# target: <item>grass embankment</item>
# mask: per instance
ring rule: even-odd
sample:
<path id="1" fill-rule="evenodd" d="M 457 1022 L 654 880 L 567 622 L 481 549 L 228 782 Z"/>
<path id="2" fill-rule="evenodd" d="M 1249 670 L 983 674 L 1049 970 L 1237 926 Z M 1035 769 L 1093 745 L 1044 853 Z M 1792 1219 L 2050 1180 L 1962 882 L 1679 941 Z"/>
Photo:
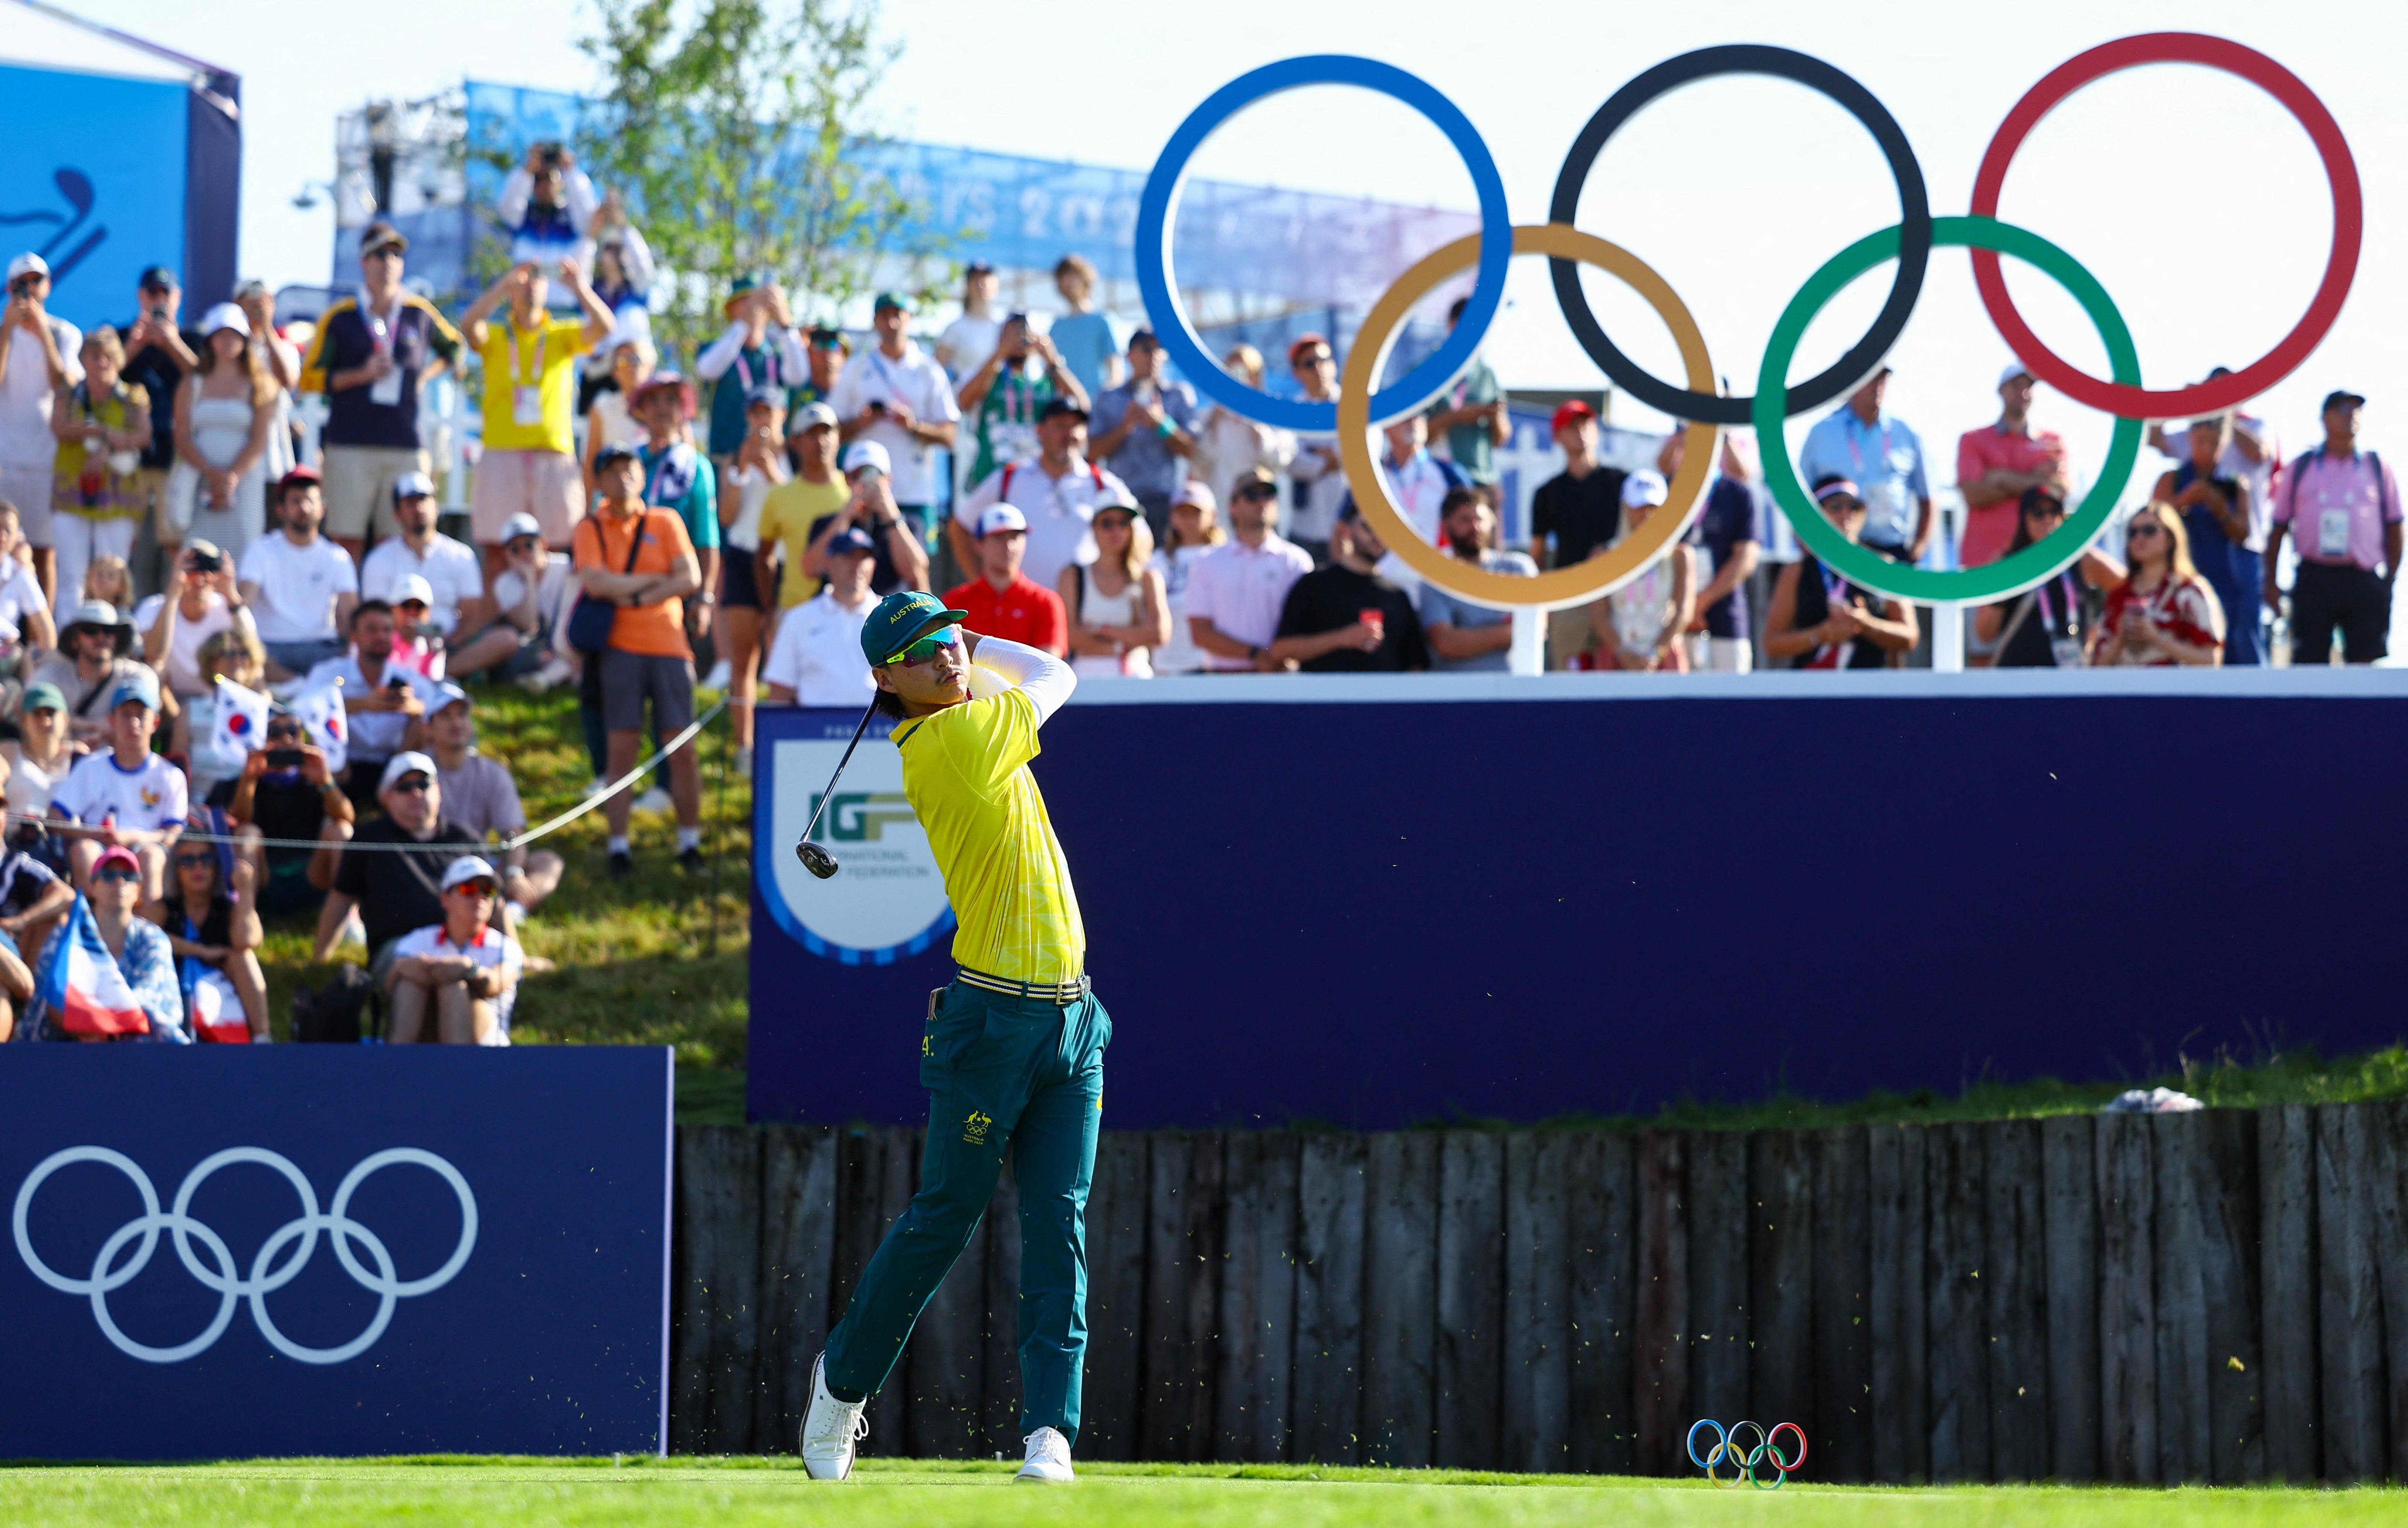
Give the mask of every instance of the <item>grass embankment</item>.
<path id="1" fill-rule="evenodd" d="M 1010 1464 L 868 1461 L 852 1482 L 810 1483 L 791 1461 L 292 1461 L 166 1467 L 0 1469 L 0 1521 L 51 1524 L 290 1525 L 428 1522 L 506 1525 L 641 1523 L 650 1528 L 801 1523 L 890 1528 L 918 1523 L 1011 1528 L 1080 1524 L 1212 1528 L 1385 1528 L 1397 1524 L 1627 1525 L 1630 1528 L 1763 1523 L 1770 1512 L 1794 1528 L 1914 1528 L 1981 1524 L 2010 1528 L 2155 1528 L 2169 1518 L 2216 1528 L 2333 1528 L 2399 1521 L 2403 1493 L 2389 1489 L 2209 1491 L 2034 1487 L 1828 1488 L 1799 1481 L 1774 1494 L 1687 1481 L 1281 1466 L 1086 1465 L 1076 1486 L 1045 1490 L 1012 1486 Z"/>
<path id="2" fill-rule="evenodd" d="M 632 830 L 637 874 L 621 883 L 605 874 L 605 821 L 596 809 L 543 841 L 567 862 L 562 887 L 524 925 L 521 937 L 530 954 L 549 958 L 557 968 L 527 978 L 513 1018 L 515 1043 L 636 1043 L 677 1048 L 681 1115 L 740 1120 L 746 1035 L 751 790 L 733 774 L 724 714 L 700 737 L 706 852 L 717 861 L 716 895 L 710 872 L 689 876 L 675 867 L 674 821 L 666 813 L 638 813 Z M 572 690 L 533 698 L 509 683 L 474 689 L 480 750 L 510 765 L 531 822 L 539 823 L 582 801 L 591 774 Z M 330 972 L 310 963 L 315 921 L 313 915 L 270 925 L 262 955 L 280 1035 L 289 1020 L 291 993 L 297 986 L 321 984 Z M 337 959 L 362 962 L 366 952 L 351 944 Z"/>
<path id="3" fill-rule="evenodd" d="M 517 1043 L 632 1043 L 674 1045 L 679 1060 L 679 1118 L 693 1122 L 740 1122 L 747 1051 L 751 782 L 733 774 L 724 715 L 701 738 L 707 851 L 718 857 L 716 897 L 710 875 L 687 876 L 673 867 L 673 821 L 665 814 L 638 814 L 634 835 L 638 871 L 623 884 L 604 874 L 604 820 L 597 810 L 545 841 L 568 862 L 562 890 L 525 926 L 524 945 L 558 968 L 528 978 L 513 1024 Z M 2246 1064 L 2228 1056 L 2185 1060 L 2157 1076 L 2096 1082 L 1977 1080 L 1956 1092 L 1874 1093 L 1838 1105 L 1780 1095 L 1754 1102 L 1682 1099 L 1653 1115 L 1569 1116 L 1543 1122 L 1549 1127 L 1738 1129 L 2043 1116 L 2094 1110 L 2126 1087 L 2172 1086 L 2215 1106 L 2339 1102 L 2408 1096 L 2408 1047 L 2393 1047 L 2329 1061 L 2308 1047 Z M 510 764 L 531 821 L 538 823 L 581 801 L 589 776 L 573 692 L 531 698 L 509 684 L 476 690 L 481 750 Z M 309 964 L 313 919 L 271 926 L 263 956 L 280 1032 L 294 986 L 322 982 L 328 973 Z M 1429 1124 L 1508 1128 L 1504 1121 L 1445 1120 Z M 365 959 L 355 945 L 337 958 Z"/>

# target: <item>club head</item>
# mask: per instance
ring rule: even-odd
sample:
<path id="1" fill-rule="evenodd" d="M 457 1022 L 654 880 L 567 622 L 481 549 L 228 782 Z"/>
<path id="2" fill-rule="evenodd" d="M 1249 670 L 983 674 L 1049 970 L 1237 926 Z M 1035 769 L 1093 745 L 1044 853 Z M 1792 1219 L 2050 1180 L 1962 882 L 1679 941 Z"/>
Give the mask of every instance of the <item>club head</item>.
<path id="1" fill-rule="evenodd" d="M 62 195 L 76 211 L 78 220 L 90 211 L 94 202 L 93 187 L 86 175 L 73 167 L 63 167 L 54 171 L 54 183 Z"/>
<path id="2" fill-rule="evenodd" d="M 838 868 L 838 863 L 830 853 L 819 845 L 809 840 L 803 840 L 796 843 L 796 850 L 798 858 L 806 869 L 818 878 L 824 879 L 832 878 Z"/>

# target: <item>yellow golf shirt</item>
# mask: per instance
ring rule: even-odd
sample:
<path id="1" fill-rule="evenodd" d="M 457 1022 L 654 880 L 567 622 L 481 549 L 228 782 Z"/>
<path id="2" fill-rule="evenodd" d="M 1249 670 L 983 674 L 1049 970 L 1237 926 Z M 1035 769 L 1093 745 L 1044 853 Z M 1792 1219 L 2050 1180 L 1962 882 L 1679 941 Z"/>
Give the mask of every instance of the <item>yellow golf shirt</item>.
<path id="1" fill-rule="evenodd" d="M 902 757 L 904 791 L 929 840 L 959 925 L 952 953 L 959 965 L 1012 980 L 1049 983 L 1071 980 L 1083 971 L 1083 929 L 1069 873 L 1027 762 L 1039 752 L 1038 703 L 1018 688 L 901 723 L 893 734 Z"/>
<path id="2" fill-rule="evenodd" d="M 504 315 L 489 321 L 483 350 L 483 444 L 487 449 L 538 450 L 571 454 L 574 447 L 572 416 L 577 391 L 575 366 L 584 348 L 584 320 L 558 319 L 546 314 L 537 327 L 520 333 Z M 540 407 L 530 422 L 519 422 L 515 387 L 534 388 Z"/>

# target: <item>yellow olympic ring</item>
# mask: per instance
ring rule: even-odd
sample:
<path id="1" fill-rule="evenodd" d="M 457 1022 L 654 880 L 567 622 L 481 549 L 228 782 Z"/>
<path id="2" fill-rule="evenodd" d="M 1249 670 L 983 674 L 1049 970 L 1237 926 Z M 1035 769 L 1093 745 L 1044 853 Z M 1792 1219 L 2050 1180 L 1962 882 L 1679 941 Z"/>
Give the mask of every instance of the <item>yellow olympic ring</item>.
<path id="1" fill-rule="evenodd" d="M 1703 421 L 1687 424 L 1684 461 L 1670 486 L 1668 500 L 1640 530 L 1587 562 L 1526 578 L 1486 571 L 1422 540 L 1392 499 L 1369 447 L 1369 399 L 1396 330 L 1412 306 L 1445 278 L 1476 264 L 1481 238 L 1474 234 L 1442 247 L 1409 268 L 1374 305 L 1354 339 L 1338 391 L 1337 435 L 1344 473 L 1356 503 L 1390 550 L 1426 580 L 1467 602 L 1491 608 L 1562 608 L 1586 604 L 1627 583 L 1683 536 L 1700 507 L 1715 466 L 1718 427 Z M 1714 393 L 1715 375 L 1701 334 L 1685 306 L 1663 278 L 1630 251 L 1563 223 L 1515 226 L 1512 251 L 1576 261 L 1609 271 L 1649 301 L 1670 328 L 1681 352 L 1690 390 Z"/>

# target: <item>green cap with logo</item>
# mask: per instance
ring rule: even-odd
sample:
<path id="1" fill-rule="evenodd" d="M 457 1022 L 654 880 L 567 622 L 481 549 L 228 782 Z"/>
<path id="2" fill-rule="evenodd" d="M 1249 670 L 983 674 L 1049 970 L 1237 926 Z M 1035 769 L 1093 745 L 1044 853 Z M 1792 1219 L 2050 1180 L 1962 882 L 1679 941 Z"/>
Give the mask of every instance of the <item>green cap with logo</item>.
<path id="1" fill-rule="evenodd" d="M 967 620 L 967 611 L 947 608 L 941 600 L 925 591 L 905 590 L 888 595 L 867 615 L 859 638 L 865 656 L 873 667 L 884 665 L 914 642 L 939 628 Z"/>

